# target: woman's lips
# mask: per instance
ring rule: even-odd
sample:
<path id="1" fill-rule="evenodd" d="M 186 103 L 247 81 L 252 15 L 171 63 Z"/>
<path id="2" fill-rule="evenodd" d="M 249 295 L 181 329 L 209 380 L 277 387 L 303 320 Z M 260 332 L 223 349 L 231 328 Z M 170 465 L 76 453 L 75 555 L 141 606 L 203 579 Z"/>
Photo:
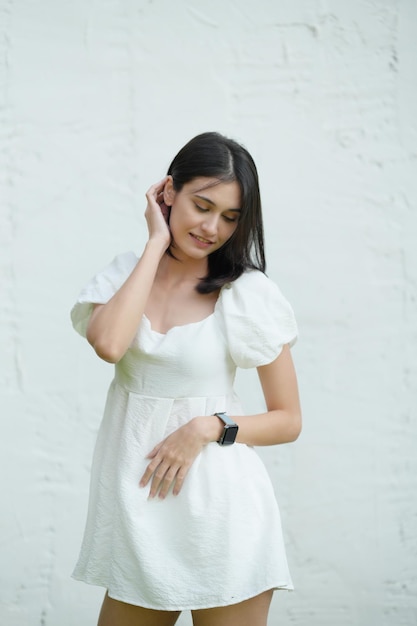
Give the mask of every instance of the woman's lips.
<path id="1" fill-rule="evenodd" d="M 213 244 L 214 242 L 205 238 L 199 236 L 192 233 L 190 233 L 191 237 L 195 240 L 196 243 L 202 246 L 206 247 Z"/>

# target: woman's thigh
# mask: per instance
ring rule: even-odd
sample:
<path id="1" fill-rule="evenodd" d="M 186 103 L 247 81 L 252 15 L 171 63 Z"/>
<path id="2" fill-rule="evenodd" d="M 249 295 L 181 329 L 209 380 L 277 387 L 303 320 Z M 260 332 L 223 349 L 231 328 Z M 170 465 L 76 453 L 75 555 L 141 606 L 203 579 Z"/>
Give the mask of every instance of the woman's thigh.
<path id="1" fill-rule="evenodd" d="M 240 603 L 223 607 L 208 609 L 196 610 L 192 612 L 194 626 L 266 626 L 270 604 L 271 603 L 273 591 L 269 590 L 259 595 Z"/>
<path id="2" fill-rule="evenodd" d="M 98 622 L 98 626 L 174 626 L 181 612 L 161 611 L 148 609 L 132 605 L 112 599 L 106 594 L 102 606 Z"/>

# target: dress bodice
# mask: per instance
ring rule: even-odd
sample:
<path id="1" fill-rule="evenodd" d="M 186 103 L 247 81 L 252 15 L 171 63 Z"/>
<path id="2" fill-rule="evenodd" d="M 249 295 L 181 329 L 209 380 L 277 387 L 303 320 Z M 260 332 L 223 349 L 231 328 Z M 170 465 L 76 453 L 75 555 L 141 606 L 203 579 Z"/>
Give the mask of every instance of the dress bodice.
<path id="1" fill-rule="evenodd" d="M 155 397 L 204 397 L 226 395 L 231 392 L 235 376 L 236 367 L 230 355 L 218 310 L 201 321 L 173 327 L 165 335 L 153 330 L 148 319 L 144 316 L 129 350 L 116 366 L 115 378 L 117 383 L 132 392 Z"/>

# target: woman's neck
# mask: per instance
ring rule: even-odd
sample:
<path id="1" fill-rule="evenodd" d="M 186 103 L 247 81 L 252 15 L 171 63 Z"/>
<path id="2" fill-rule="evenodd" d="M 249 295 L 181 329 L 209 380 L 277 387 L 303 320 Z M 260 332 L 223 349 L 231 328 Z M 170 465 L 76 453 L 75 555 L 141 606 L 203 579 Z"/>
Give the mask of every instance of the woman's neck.
<path id="1" fill-rule="evenodd" d="M 189 258 L 185 259 L 176 258 L 167 253 L 161 259 L 157 272 L 157 278 L 167 284 L 173 285 L 183 283 L 189 283 L 198 284 L 203 277 L 207 275 L 208 267 L 207 258 L 199 260 Z"/>

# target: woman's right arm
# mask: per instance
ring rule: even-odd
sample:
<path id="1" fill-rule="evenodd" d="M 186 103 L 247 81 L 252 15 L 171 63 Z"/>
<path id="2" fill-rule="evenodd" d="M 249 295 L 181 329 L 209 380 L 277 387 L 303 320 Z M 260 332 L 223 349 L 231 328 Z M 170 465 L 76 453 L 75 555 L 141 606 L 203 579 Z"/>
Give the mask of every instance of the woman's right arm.
<path id="1" fill-rule="evenodd" d="M 164 179 L 150 188 L 146 195 L 148 201 L 145 216 L 148 224 L 149 238 L 142 255 L 129 277 L 122 286 L 106 304 L 97 304 L 92 312 L 87 329 L 87 338 L 99 357 L 108 362 L 115 363 L 121 359 L 129 347 L 143 315 L 161 258 L 170 244 L 170 232 L 161 210 L 159 202 L 168 177 Z"/>

